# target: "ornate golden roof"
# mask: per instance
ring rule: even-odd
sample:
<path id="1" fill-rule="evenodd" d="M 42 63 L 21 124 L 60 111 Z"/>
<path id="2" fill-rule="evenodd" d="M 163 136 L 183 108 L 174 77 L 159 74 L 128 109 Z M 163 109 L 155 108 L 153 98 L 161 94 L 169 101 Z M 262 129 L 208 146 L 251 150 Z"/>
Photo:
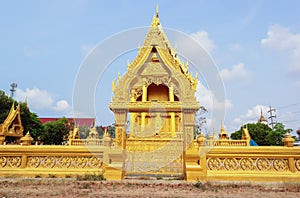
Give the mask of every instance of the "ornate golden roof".
<path id="1" fill-rule="evenodd" d="M 19 103 L 16 109 L 14 107 L 14 102 L 7 117 L 4 122 L 0 125 L 0 136 L 6 136 L 19 137 L 23 137 L 23 127 L 21 122 L 20 113 L 20 105 Z"/>
<path id="2" fill-rule="evenodd" d="M 184 74 L 186 78 L 190 83 L 193 90 L 197 90 L 196 89 L 198 82 L 198 72 L 194 78 L 192 76 L 188 71 L 188 61 L 184 65 L 178 57 L 178 56 L 175 48 L 172 48 L 166 35 L 164 32 L 160 22 L 158 11 L 158 7 L 156 7 L 156 12 L 153 17 L 150 27 L 145 39 L 142 47 L 140 48 L 137 56 L 131 64 L 128 61 L 128 70 L 130 70 L 146 63 L 147 62 L 151 61 L 155 62 L 153 58 L 156 58 L 157 61 L 161 62 L 169 67 L 174 69 Z M 149 61 L 149 57 L 152 58 Z M 115 81 L 113 84 L 115 85 Z"/>
<path id="3" fill-rule="evenodd" d="M 200 105 L 196 100 L 195 93 L 198 82 L 198 73 L 194 79 L 188 70 L 188 61 L 184 65 L 178 57 L 175 49 L 171 47 L 166 35 L 163 30 L 159 17 L 158 8 L 156 8 L 156 11 L 152 19 L 152 21 L 142 46 L 138 48 L 138 54 L 132 62 L 131 64 L 128 60 L 127 67 L 128 65 L 127 72 L 121 77 L 119 73 L 117 78 L 113 80 L 112 84 L 113 96 L 112 100 L 110 104 L 110 109 L 130 109 L 130 111 L 135 111 L 147 109 L 153 105 L 150 100 L 142 103 L 135 103 L 142 94 L 142 88 L 147 87 L 151 84 L 159 85 L 163 85 L 171 89 L 172 89 L 174 96 L 179 100 L 174 102 L 166 101 L 157 101 L 168 111 L 178 111 L 184 108 L 199 109 Z"/>

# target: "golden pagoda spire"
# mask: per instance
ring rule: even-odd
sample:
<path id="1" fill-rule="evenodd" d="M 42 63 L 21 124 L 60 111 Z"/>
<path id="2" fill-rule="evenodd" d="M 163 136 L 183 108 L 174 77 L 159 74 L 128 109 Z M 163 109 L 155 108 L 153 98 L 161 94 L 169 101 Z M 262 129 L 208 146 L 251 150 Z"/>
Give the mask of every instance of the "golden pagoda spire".
<path id="1" fill-rule="evenodd" d="M 220 139 L 228 139 L 228 134 L 225 130 L 224 124 L 224 120 L 223 119 L 221 126 L 221 130 L 219 136 Z"/>
<path id="2" fill-rule="evenodd" d="M 221 132 L 225 132 L 224 121 L 222 121 L 221 124 Z"/>
<path id="3" fill-rule="evenodd" d="M 261 112 L 259 120 L 258 118 L 258 123 L 260 123 L 267 124 L 268 122 L 268 120 L 264 117 L 262 109 L 262 106 L 261 108 Z"/>

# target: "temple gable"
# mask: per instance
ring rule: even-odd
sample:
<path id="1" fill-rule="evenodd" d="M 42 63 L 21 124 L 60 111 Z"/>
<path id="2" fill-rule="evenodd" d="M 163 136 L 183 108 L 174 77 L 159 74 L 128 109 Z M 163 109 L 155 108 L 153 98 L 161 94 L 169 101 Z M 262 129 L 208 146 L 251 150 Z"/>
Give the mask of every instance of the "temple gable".
<path id="1" fill-rule="evenodd" d="M 20 111 L 20 105 L 19 103 L 16 109 L 15 109 L 13 104 L 7 117 L 4 122 L 0 125 L 0 144 L 3 144 L 5 140 L 6 137 L 16 137 L 17 144 L 18 143 L 20 142 L 20 138 L 23 137 L 23 130 L 24 130 L 21 122 Z"/>

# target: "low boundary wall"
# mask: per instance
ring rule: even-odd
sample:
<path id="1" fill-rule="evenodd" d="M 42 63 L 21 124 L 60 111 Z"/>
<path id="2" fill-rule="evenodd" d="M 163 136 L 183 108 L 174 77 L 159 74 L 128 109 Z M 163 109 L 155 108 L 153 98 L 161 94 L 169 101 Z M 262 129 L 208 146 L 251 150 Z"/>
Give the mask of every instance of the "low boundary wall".
<path id="1" fill-rule="evenodd" d="M 123 157 L 122 152 L 118 149 L 110 147 L 103 147 L 65 146 L 31 146 L 9 145 L 0 146 L 0 176 L 45 177 L 74 177 L 75 175 L 90 174 L 104 174 L 109 179 L 118 179 L 122 178 L 122 171 Z"/>
<path id="2" fill-rule="evenodd" d="M 300 182 L 300 147 L 283 147 L 285 146 L 260 147 L 222 146 L 210 148 L 203 146 L 198 149 L 194 147 L 186 151 L 184 163 L 185 163 L 185 175 L 187 181 L 239 181 Z M 10 145 L 0 145 L 0 176 L 19 177 L 51 177 L 52 175 L 56 177 L 75 177 L 75 175 L 92 174 L 103 174 L 109 180 L 120 180 L 124 178 L 125 152 L 113 146 L 95 146 L 91 147 L 79 146 L 32 146 Z"/>
<path id="3" fill-rule="evenodd" d="M 300 182 L 300 147 L 269 146 L 253 147 L 242 147 L 238 146 L 224 147 L 220 146 L 211 148 L 200 147 L 200 151 L 207 149 L 209 153 L 203 154 L 200 158 L 199 151 L 193 150 L 187 152 L 186 162 L 187 164 L 187 180 L 192 181 L 198 179 L 202 181 L 242 181 L 285 182 Z M 196 167 L 198 170 L 194 171 Z M 190 167 L 189 164 L 193 164 Z"/>

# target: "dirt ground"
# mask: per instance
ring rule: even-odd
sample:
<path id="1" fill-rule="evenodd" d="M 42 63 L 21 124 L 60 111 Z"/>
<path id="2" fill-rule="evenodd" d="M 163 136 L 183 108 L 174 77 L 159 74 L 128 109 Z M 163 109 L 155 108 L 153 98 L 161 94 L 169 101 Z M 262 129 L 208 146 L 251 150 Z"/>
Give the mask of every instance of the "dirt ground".
<path id="1" fill-rule="evenodd" d="M 213 198 L 220 197 L 241 197 L 245 198 L 250 197 L 270 197 L 274 198 L 291 197 L 300 197 L 300 184 L 292 183 L 233 183 L 223 182 L 203 184 L 199 182 L 185 182 L 181 180 L 168 180 L 164 179 L 160 180 L 135 180 L 113 181 L 79 181 L 73 178 L 60 179 L 58 178 L 36 178 L 32 179 L 10 178 L 0 178 L 0 197 L 83 197 L 209 197 Z"/>

